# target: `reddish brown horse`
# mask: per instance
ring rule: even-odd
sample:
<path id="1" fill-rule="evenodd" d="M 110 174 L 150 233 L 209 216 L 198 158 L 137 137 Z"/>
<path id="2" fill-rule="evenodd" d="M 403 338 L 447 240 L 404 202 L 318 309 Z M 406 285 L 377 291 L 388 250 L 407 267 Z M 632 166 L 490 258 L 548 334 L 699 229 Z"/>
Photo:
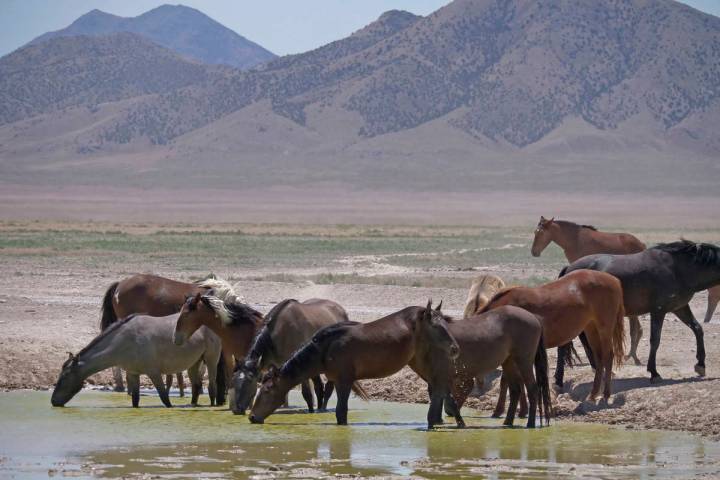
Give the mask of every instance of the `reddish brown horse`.
<path id="1" fill-rule="evenodd" d="M 618 365 L 622 362 L 624 351 L 624 340 L 623 321 L 624 313 L 622 288 L 619 280 L 611 275 L 593 271 L 580 270 L 567 275 L 557 280 L 535 288 L 525 287 L 517 287 L 504 290 L 498 293 L 480 313 L 486 312 L 502 306 L 513 305 L 524 309 L 536 315 L 542 323 L 545 348 L 563 346 L 584 331 L 593 353 L 596 367 L 593 387 L 589 397 L 593 402 L 604 384 L 603 396 L 606 401 L 611 395 L 611 381 L 613 361 Z M 504 410 L 505 388 L 501 388 L 501 395 L 494 415 L 498 415 Z M 558 357 L 558 370 L 562 369 L 563 359 Z"/>
<path id="2" fill-rule="evenodd" d="M 633 235 L 624 233 L 599 232 L 594 226 L 577 224 L 572 222 L 545 218 L 541 216 L 536 228 L 531 253 L 535 257 L 539 257 L 543 250 L 553 241 L 561 247 L 569 264 L 585 256 L 602 253 L 609 254 L 627 254 L 640 252 L 646 249 L 646 245 Z M 632 357 L 636 365 L 642 364 L 637 356 L 637 348 L 643 332 L 638 316 L 629 316 L 630 334 L 631 342 L 628 357 Z"/>
<path id="3" fill-rule="evenodd" d="M 236 295 L 230 284 L 222 280 L 209 278 L 196 283 L 186 283 L 154 275 L 139 274 L 114 283 L 106 291 L 102 305 L 101 332 L 119 319 L 124 318 L 132 314 L 142 314 L 154 317 L 162 317 L 179 312 L 185 302 L 187 297 L 199 293 L 206 293 L 212 288 L 215 294 L 223 298 Z M 225 392 L 225 375 L 223 372 L 218 389 L 218 405 L 223 405 Z M 113 369 L 117 391 L 124 391 L 120 368 Z M 182 373 L 178 373 L 177 377 L 182 396 L 184 388 Z M 172 375 L 168 375 L 167 388 L 169 389 L 172 383 Z"/>
<path id="4" fill-rule="evenodd" d="M 473 380 L 476 376 L 481 378 L 501 365 L 503 374 L 508 381 L 511 393 L 510 404 L 504 424 L 510 427 L 513 423 L 517 404 L 523 385 L 528 393 L 530 404 L 527 427 L 534 428 L 536 411 L 545 416 L 546 423 L 549 423 L 550 401 L 547 357 L 542 334 L 542 325 L 536 316 L 521 308 L 509 306 L 498 308 L 480 315 L 474 315 L 457 321 L 444 315 L 449 331 L 460 347 L 460 354 L 454 361 L 446 363 L 452 378 L 451 395 L 446 401 L 446 413 L 459 418 L 459 411 L 473 388 Z M 434 382 L 432 376 L 444 358 L 432 359 L 422 352 L 418 352 L 408 365 L 431 386 Z M 440 423 L 443 419 L 437 418 L 434 423 Z"/>
<path id="5" fill-rule="evenodd" d="M 449 332 L 444 317 L 431 309 L 429 302 L 427 307 L 409 307 L 370 323 L 345 322 L 326 327 L 319 331 L 278 370 L 273 368 L 264 380 L 258 396 L 253 405 L 249 418 L 252 423 L 261 423 L 281 405 L 288 391 L 302 381 L 322 373 L 336 385 L 338 401 L 336 408 L 336 418 L 338 425 L 347 425 L 348 400 L 351 389 L 364 397 L 364 393 L 359 387 L 356 380 L 387 377 L 397 372 L 423 351 L 423 358 L 434 359 L 428 367 L 437 369 L 427 376 L 434 381 L 431 385 L 431 402 L 428 414 L 428 425 L 431 429 L 441 415 L 443 401 L 449 392 L 450 370 L 441 357 L 456 357 L 460 349 Z M 462 426 L 462 420 L 457 415 L 458 426 Z"/>

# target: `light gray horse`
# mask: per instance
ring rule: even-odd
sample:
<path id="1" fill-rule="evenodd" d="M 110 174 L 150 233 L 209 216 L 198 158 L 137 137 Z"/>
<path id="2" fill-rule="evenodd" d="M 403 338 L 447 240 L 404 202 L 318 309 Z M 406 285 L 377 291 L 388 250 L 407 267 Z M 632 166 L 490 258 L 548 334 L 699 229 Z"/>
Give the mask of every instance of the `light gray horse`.
<path id="1" fill-rule="evenodd" d="M 131 394 L 133 407 L 139 407 L 139 374 L 147 374 L 156 388 L 164 405 L 172 407 L 162 375 L 187 370 L 192 383 L 192 404 L 196 406 L 202 382 L 199 368 L 203 360 L 207 366 L 209 379 L 208 389 L 211 405 L 215 406 L 216 390 L 216 372 L 221 350 L 220 338 L 204 326 L 182 346 L 174 345 L 173 334 L 179 314 L 164 317 L 152 317 L 144 315 L 131 316 L 116 322 L 106 329 L 76 355 L 72 355 L 64 364 L 51 398 L 52 406 L 63 406 L 78 393 L 89 376 L 108 368 L 117 366 L 127 371 L 128 389 Z"/>

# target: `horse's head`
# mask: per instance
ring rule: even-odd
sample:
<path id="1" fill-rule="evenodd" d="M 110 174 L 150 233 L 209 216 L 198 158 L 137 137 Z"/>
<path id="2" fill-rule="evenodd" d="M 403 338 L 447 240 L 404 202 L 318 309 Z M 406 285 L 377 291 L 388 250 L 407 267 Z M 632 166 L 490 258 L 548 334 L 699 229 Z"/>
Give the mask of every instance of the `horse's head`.
<path id="1" fill-rule="evenodd" d="M 248 361 L 236 367 L 232 380 L 232 387 L 234 390 L 234 400 L 230 406 L 234 414 L 243 415 L 252 402 L 257 392 L 257 385 L 259 378 L 259 369 L 256 362 Z"/>
<path id="2" fill-rule="evenodd" d="M 259 393 L 253 404 L 249 417 L 250 423 L 262 424 L 266 418 L 282 405 L 288 392 L 292 386 L 288 380 L 284 378 L 280 370 L 272 366 L 263 377 Z"/>
<path id="3" fill-rule="evenodd" d="M 192 334 L 210 318 L 214 317 L 216 314 L 214 310 L 211 306 L 208 299 L 208 294 L 198 293 L 187 297 L 185 302 L 182 307 L 174 331 L 173 338 L 175 345 L 183 345 Z"/>
<path id="4" fill-rule="evenodd" d="M 432 307 L 432 300 L 429 300 L 427 305 L 418 323 L 418 330 L 420 341 L 425 341 L 434 348 L 439 348 L 452 359 L 457 358 L 460 352 L 460 347 L 449 330 L 447 320 L 441 311 L 442 303 L 441 301 L 434 310 Z"/>
<path id="5" fill-rule="evenodd" d="M 81 368 L 82 366 L 78 356 L 69 353 L 69 357 L 64 363 L 59 377 L 51 397 L 51 404 L 56 407 L 62 407 L 81 390 L 84 382 L 84 378 Z"/>
<path id="6" fill-rule="evenodd" d="M 554 217 L 548 220 L 543 216 L 541 216 L 534 233 L 534 240 L 531 249 L 532 256 L 539 257 L 544 249 L 547 247 L 552 240 L 552 230 L 554 226 Z"/>

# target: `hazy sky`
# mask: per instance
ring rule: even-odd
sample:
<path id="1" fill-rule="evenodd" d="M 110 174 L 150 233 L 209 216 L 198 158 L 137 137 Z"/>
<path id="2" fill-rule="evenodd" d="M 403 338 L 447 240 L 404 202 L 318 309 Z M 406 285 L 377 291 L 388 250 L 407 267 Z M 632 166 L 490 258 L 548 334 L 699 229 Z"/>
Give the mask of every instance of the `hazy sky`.
<path id="1" fill-rule="evenodd" d="M 374 20 L 383 12 L 392 9 L 404 9 L 420 15 L 425 15 L 448 3 L 448 0 L 200 0 L 184 0 L 182 4 L 196 8 L 238 33 L 280 55 L 306 51 L 344 37 Z M 121 16 L 135 16 L 157 6 L 171 1 L 139 0 L 0 0 L 0 55 L 4 55 L 21 46 L 42 33 L 63 28 L 80 16 L 95 8 Z M 720 0 L 684 0 L 688 5 L 720 17 Z"/>

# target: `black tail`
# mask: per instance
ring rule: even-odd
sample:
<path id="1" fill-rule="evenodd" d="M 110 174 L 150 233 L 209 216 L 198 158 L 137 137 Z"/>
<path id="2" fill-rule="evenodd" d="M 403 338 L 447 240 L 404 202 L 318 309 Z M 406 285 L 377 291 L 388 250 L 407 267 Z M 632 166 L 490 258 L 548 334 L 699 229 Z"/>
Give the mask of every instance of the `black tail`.
<path id="1" fill-rule="evenodd" d="M 544 342 L 543 335 L 541 334 L 534 361 L 536 381 L 538 388 L 538 410 L 540 415 L 544 417 L 546 425 L 550 424 L 551 410 L 550 391 L 548 373 L 548 360 L 546 350 L 544 346 Z"/>
<path id="2" fill-rule="evenodd" d="M 224 358 L 224 353 L 221 349 L 221 352 L 217 367 L 216 378 L 217 393 L 216 394 L 216 404 L 220 406 L 224 405 L 226 401 L 227 388 L 226 379 L 225 365 Z"/>
<path id="3" fill-rule="evenodd" d="M 569 343 L 565 345 L 568 348 L 564 351 L 566 352 L 564 360 L 567 367 L 572 367 L 578 364 L 582 361 L 577 351 L 574 346 L 574 344 L 571 340 Z"/>
<path id="4" fill-rule="evenodd" d="M 120 282 L 113 282 L 107 290 L 104 296 L 101 309 L 102 314 L 101 318 L 100 327 L 101 331 L 103 331 L 112 324 L 118 320 L 113 305 L 113 298 Z"/>

